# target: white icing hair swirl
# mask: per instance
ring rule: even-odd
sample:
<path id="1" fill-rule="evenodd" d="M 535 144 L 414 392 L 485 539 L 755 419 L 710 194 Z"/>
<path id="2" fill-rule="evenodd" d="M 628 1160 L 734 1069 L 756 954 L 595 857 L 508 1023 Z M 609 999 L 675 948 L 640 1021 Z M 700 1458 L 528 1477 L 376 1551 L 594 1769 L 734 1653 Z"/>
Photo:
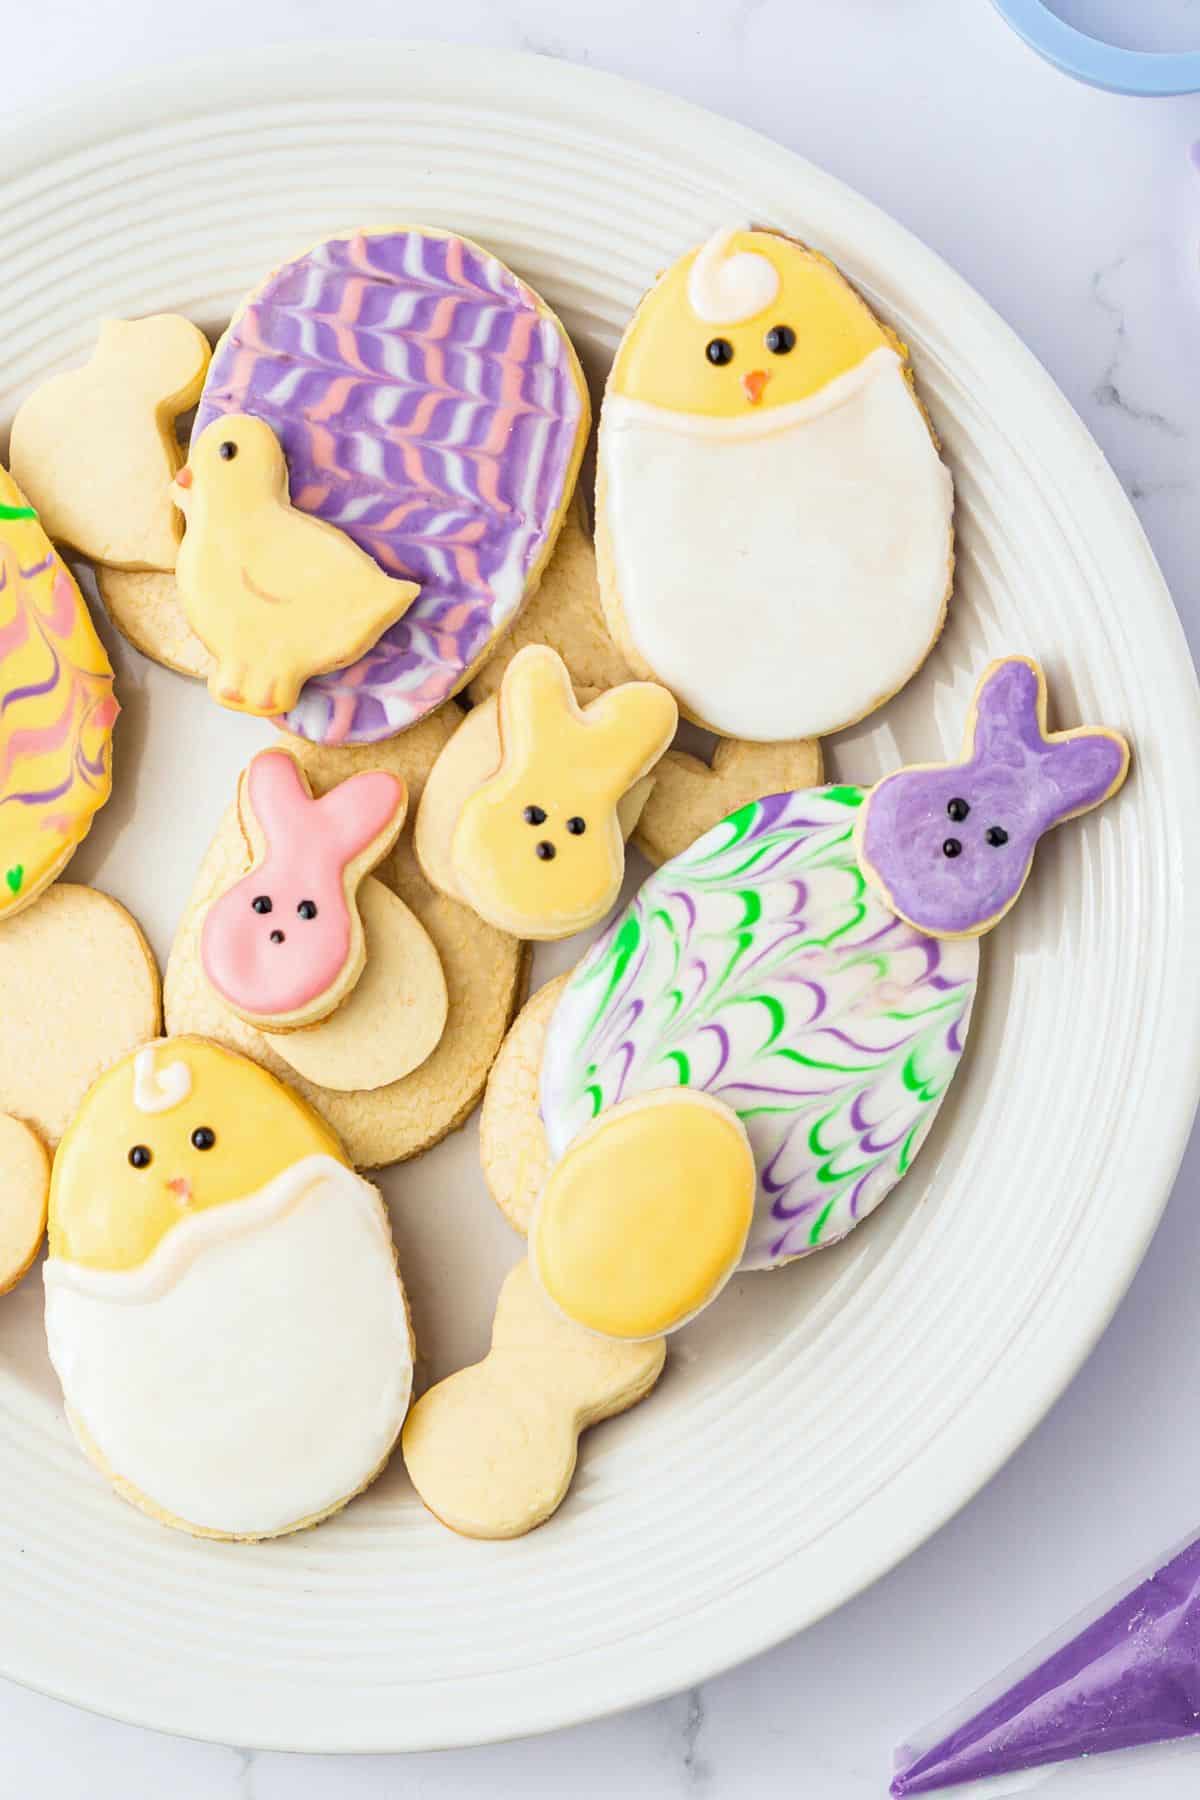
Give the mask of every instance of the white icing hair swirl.
<path id="1" fill-rule="evenodd" d="M 187 1098 L 191 1090 L 191 1076 L 188 1066 L 183 1061 L 176 1061 L 156 1070 L 154 1046 L 148 1046 L 137 1053 L 134 1064 L 133 1100 L 136 1108 L 143 1113 L 154 1114 L 169 1110 Z"/>
<path id="2" fill-rule="evenodd" d="M 735 234 L 733 229 L 722 229 L 715 233 L 698 251 L 689 271 L 687 289 L 689 304 L 699 319 L 712 324 L 735 324 L 767 308 L 778 295 L 780 283 L 778 273 L 769 259 L 762 254 L 745 251 L 728 253 L 728 246 Z"/>

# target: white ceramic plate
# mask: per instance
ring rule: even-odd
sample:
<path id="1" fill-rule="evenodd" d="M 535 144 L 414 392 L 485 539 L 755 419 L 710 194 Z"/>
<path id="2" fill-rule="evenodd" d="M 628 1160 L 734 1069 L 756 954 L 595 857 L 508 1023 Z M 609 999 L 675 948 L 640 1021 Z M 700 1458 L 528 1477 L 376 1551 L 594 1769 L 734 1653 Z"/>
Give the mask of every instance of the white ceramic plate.
<path id="1" fill-rule="evenodd" d="M 946 637 L 923 672 L 883 714 L 830 746 L 834 773 L 860 780 L 955 745 L 975 675 L 992 653 L 1028 649 L 1045 660 L 1059 720 L 1118 724 L 1135 740 L 1135 774 L 1119 801 L 1047 843 L 1021 908 L 984 946 L 984 980 L 966 1064 L 911 1177 L 845 1245 L 778 1274 L 742 1278 L 675 1346 L 653 1400 L 587 1439 L 573 1492 L 555 1520 L 524 1540 L 495 1546 L 456 1539 L 422 1511 L 398 1463 L 367 1496 L 317 1532 L 257 1548 L 198 1543 L 155 1526 L 113 1497 L 71 1444 L 43 1349 L 37 1276 L 0 1308 L 0 1672 L 117 1717 L 237 1744 L 329 1750 L 446 1746 L 529 1733 L 636 1703 L 708 1676 L 811 1622 L 889 1568 L 966 1500 L 1036 1424 L 1093 1344 L 1134 1272 L 1165 1202 L 1195 1097 L 1200 1049 L 1186 908 L 1200 881 L 1198 696 L 1181 632 L 1134 514 L 1089 436 L 1043 371 L 987 306 L 937 259 L 863 200 L 784 150 L 675 100 L 555 62 L 439 47 L 319 48 L 104 90 L 5 132 L 0 160 L 0 436 L 27 386 L 87 353 L 96 316 L 180 309 L 215 330 L 245 288 L 279 259 L 336 228 L 414 218 L 457 228 L 486 242 L 556 305 L 596 379 L 653 273 L 717 224 L 744 214 L 802 236 L 831 254 L 903 334 L 957 480 L 961 562 Z M 72 868 L 131 905 L 164 957 L 202 849 L 262 726 L 215 711 L 202 692 L 120 646 L 116 795 Z M 484 1194 L 473 1123 L 432 1155 L 385 1178 L 428 1373 L 439 1375 L 484 1351 L 497 1284 L 519 1247 Z"/>

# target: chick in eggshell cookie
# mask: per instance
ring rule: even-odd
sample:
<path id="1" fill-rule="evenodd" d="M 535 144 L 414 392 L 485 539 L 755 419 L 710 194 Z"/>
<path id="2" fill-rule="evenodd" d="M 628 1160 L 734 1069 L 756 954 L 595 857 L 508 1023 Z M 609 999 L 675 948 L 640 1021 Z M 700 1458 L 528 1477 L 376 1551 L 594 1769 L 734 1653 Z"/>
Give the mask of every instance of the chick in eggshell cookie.
<path id="1" fill-rule="evenodd" d="M 53 1169 L 45 1282 L 48 1344 L 73 1428 L 84 1449 L 125 1497 L 165 1523 L 206 1536 L 250 1539 L 278 1535 L 326 1517 L 370 1482 L 387 1459 L 408 1410 L 413 1346 L 387 1218 L 377 1191 L 354 1172 L 335 1136 L 291 1089 L 248 1059 L 200 1038 L 180 1037 L 147 1047 L 115 1065 L 93 1085 L 60 1145 Z"/>
<path id="2" fill-rule="evenodd" d="M 904 348 L 828 260 L 788 238 L 763 230 L 724 230 L 669 268 L 640 304 L 616 354 L 600 424 L 596 549 L 607 623 L 636 673 L 668 685 L 690 717 L 724 735 L 761 742 L 819 737 L 861 718 L 898 690 L 921 664 L 941 629 L 952 576 L 952 484 L 913 388 Z"/>

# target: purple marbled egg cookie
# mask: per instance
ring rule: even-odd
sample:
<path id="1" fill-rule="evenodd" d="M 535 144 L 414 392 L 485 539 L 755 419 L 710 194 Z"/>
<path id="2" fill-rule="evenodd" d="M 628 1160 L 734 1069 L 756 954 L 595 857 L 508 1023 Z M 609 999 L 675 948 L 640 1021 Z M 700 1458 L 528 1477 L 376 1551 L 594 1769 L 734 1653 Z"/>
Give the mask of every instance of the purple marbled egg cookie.
<path id="1" fill-rule="evenodd" d="M 862 810 L 858 839 L 863 870 L 893 912 L 933 936 L 976 936 L 990 929 L 1014 904 L 1026 880 L 1039 837 L 1054 825 L 1096 807 L 1119 788 L 1127 771 L 1130 750 L 1120 734 L 1098 727 L 1049 734 L 1046 728 L 1046 683 L 1039 665 L 1016 655 L 991 664 L 978 686 L 960 761 L 907 767 L 879 782 Z"/>
<path id="2" fill-rule="evenodd" d="M 214 354 L 196 420 L 196 435 L 222 414 L 246 412 L 268 421 L 284 447 L 294 505 L 341 528 L 388 572 L 418 581 L 422 591 L 403 619 L 351 667 L 311 679 L 283 723 L 304 738 L 330 743 L 374 742 L 404 730 L 455 693 L 515 616 L 550 551 L 574 484 L 590 420 L 583 374 L 563 328 L 536 295 L 492 255 L 460 236 L 415 227 L 332 238 L 275 271 L 235 317 Z"/>

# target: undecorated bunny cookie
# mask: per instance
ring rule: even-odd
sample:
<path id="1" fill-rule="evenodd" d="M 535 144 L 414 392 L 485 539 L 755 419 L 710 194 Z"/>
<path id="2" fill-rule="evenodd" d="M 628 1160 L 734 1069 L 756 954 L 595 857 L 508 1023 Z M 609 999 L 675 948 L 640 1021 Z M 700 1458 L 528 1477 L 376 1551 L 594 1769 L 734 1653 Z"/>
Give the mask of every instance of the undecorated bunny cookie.
<path id="1" fill-rule="evenodd" d="M 96 349 L 85 367 L 60 374 L 36 390 L 18 409 L 11 434 L 11 468 L 37 510 L 50 537 L 96 562 L 126 569 L 172 570 L 180 538 L 179 521 L 170 501 L 169 484 L 182 462 L 174 421 L 198 401 L 210 358 L 209 344 L 199 329 L 182 317 L 160 315 L 132 321 L 108 320 L 102 324 Z"/>
<path id="2" fill-rule="evenodd" d="M 576 1467 L 579 1437 L 584 1429 L 633 1406 L 653 1389 L 665 1363 L 663 1339 L 632 1344 L 605 1339 L 570 1323 L 552 1311 L 523 1259 L 506 1278 L 497 1303 L 490 1352 L 482 1362 L 455 1373 L 432 1388 L 412 1408 L 401 1439 L 407 1469 L 423 1502 L 446 1526 L 468 1537 L 499 1539 L 520 1536 L 547 1520 L 564 1498 Z"/>
<path id="3" fill-rule="evenodd" d="M 463 733 L 480 734 L 481 746 L 470 773 L 483 777 L 464 794 L 458 784 L 431 780 L 418 823 L 418 854 L 429 877 L 466 900 L 485 920 L 529 940 L 550 940 L 567 936 L 601 919 L 617 898 L 624 872 L 624 836 L 620 803 L 647 778 L 673 737 L 678 711 L 668 691 L 652 683 L 625 683 L 580 708 L 563 660 L 546 646 L 530 645 L 513 658 L 505 674 L 498 699 L 499 761 L 488 773 L 481 726 L 463 725 Z"/>
<path id="4" fill-rule="evenodd" d="M 773 744 L 728 739 L 717 741 L 710 765 L 687 750 L 671 749 L 656 767 L 654 781 L 633 833 L 634 844 L 652 864 L 659 865 L 682 853 L 717 822 L 744 805 L 772 794 L 818 785 L 822 779 L 822 750 L 818 739 Z"/>

